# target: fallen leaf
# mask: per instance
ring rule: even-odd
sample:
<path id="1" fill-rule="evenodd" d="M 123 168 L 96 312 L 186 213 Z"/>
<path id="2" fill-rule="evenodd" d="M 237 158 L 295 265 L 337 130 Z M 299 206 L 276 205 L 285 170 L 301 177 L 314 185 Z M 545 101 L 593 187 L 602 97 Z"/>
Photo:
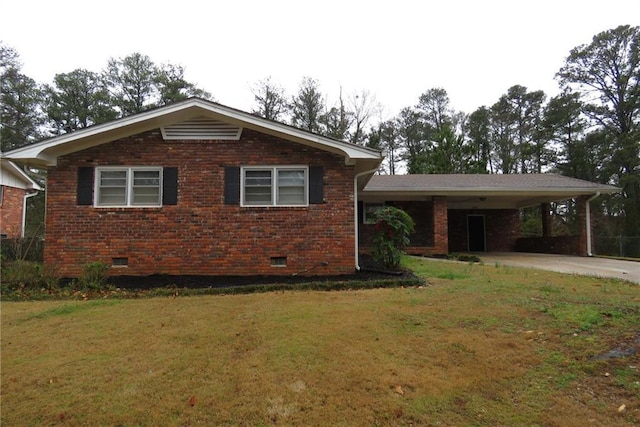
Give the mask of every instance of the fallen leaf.
<path id="1" fill-rule="evenodd" d="M 189 404 L 192 408 L 197 403 L 197 399 L 195 395 L 192 395 L 189 400 Z"/>
<path id="2" fill-rule="evenodd" d="M 402 396 L 404 396 L 404 391 L 400 385 L 399 385 L 395 387 L 394 391 L 398 394 Z"/>
<path id="3" fill-rule="evenodd" d="M 626 406 L 627 405 L 623 404 L 619 406 L 617 410 L 619 414 L 620 413 L 621 413 L 625 411 L 626 410 Z"/>

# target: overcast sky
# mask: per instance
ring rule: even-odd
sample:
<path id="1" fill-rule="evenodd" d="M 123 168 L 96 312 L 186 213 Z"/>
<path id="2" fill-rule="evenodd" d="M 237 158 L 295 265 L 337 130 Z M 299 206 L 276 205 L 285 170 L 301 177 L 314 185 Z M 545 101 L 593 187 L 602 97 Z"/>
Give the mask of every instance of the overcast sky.
<path id="1" fill-rule="evenodd" d="M 330 103 L 335 102 L 341 85 L 345 94 L 363 90 L 369 90 L 385 108 L 385 119 L 395 115 L 403 107 L 415 105 L 420 94 L 431 88 L 440 87 L 447 89 L 453 108 L 470 113 L 482 105 L 490 106 L 513 85 L 519 84 L 554 96 L 558 91 L 554 77 L 572 48 L 590 42 L 595 34 L 625 24 L 640 25 L 640 0 L 563 0 L 509 1 L 487 0 L 407 1 L 345 0 L 303 1 L 267 0 L 199 1 L 142 1 L 0 0 L 0 40 L 17 50 L 23 63 L 23 73 L 42 83 L 49 83 L 55 74 L 82 68 L 101 72 L 110 57 L 120 58 L 139 51 L 158 63 L 168 62 L 185 66 L 187 80 L 212 93 L 218 102 L 248 111 L 253 107 L 252 85 L 269 75 L 292 95 L 304 75 L 317 78 Z"/>

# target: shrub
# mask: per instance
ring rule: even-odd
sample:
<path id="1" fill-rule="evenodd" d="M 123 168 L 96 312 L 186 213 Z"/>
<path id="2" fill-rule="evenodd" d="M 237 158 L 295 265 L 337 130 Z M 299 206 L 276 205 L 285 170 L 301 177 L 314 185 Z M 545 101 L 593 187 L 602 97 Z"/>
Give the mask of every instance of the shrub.
<path id="1" fill-rule="evenodd" d="M 43 267 L 41 263 L 37 262 L 21 260 L 16 260 L 3 264 L 2 279 L 3 284 L 10 288 L 38 289 L 43 288 L 50 290 L 58 286 L 60 278 L 55 267 Z"/>
<path id="2" fill-rule="evenodd" d="M 106 285 L 107 275 L 107 270 L 109 269 L 109 265 L 103 262 L 98 261 L 94 262 L 86 263 L 83 268 L 83 273 L 79 280 L 79 284 L 86 289 L 93 289 L 97 290 L 102 288 Z"/>
<path id="3" fill-rule="evenodd" d="M 372 247 L 372 255 L 375 261 L 386 268 L 395 270 L 399 268 L 401 258 L 403 251 L 409 244 L 409 236 L 414 230 L 414 221 L 405 211 L 391 206 L 387 206 L 375 212 L 374 217 L 375 224 L 373 228 Z"/>
<path id="4" fill-rule="evenodd" d="M 32 237 L 14 238 L 6 238 L 0 239 L 0 253 L 3 261 L 14 261 L 18 260 L 35 261 L 43 261 L 43 255 L 44 241 L 40 238 L 36 236 Z"/>

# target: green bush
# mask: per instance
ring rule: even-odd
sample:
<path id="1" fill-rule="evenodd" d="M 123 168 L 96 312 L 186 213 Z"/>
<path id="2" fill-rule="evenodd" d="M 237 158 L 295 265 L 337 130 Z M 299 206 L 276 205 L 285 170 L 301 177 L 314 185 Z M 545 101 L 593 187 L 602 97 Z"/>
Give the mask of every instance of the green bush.
<path id="1" fill-rule="evenodd" d="M 49 290 L 58 287 L 60 278 L 55 267 L 45 266 L 44 268 L 41 263 L 32 261 L 18 260 L 3 263 L 2 276 L 3 285 L 13 289 L 21 288 L 26 289 L 39 289 L 44 288 Z"/>
<path id="2" fill-rule="evenodd" d="M 395 270 L 399 268 L 402 254 L 404 249 L 410 244 L 409 236 L 414 230 L 414 221 L 405 211 L 391 206 L 387 206 L 374 212 L 374 221 L 372 243 L 372 255 L 375 261 L 385 268 Z"/>
<path id="3" fill-rule="evenodd" d="M 79 285 L 86 289 L 98 290 L 102 288 L 106 285 L 107 277 L 107 272 L 109 268 L 109 265 L 103 262 L 97 261 L 95 262 L 86 263 L 83 267 L 83 273 L 79 280 Z"/>

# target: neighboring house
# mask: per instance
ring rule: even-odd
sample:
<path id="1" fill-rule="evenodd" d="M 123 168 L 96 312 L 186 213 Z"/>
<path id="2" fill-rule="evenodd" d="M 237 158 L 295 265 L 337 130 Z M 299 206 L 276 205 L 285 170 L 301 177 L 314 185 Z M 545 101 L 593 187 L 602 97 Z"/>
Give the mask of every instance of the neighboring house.
<path id="1" fill-rule="evenodd" d="M 28 175 L 14 163 L 4 159 L 0 159 L 0 237 L 5 238 L 19 238 L 24 236 L 24 232 L 26 213 L 26 202 L 28 198 L 38 193 L 36 192 L 43 189 Z"/>
<path id="2" fill-rule="evenodd" d="M 530 196 L 508 194 L 509 204 L 500 205 L 501 197 L 485 187 L 472 188 L 476 181 L 434 187 L 423 177 L 374 176 L 384 157 L 379 151 L 327 138 L 208 101 L 195 98 L 61 136 L 5 153 L 6 158 L 48 169 L 45 262 L 57 265 L 65 276 L 78 276 L 87 262 L 100 261 L 112 264 L 112 274 L 273 275 L 305 274 L 332 275 L 350 273 L 357 269 L 360 244 L 366 246 L 366 214 L 386 202 L 406 208 L 418 223 L 413 250 L 420 253 L 445 253 L 454 247 L 467 250 L 457 236 L 464 228 L 457 223 L 472 214 L 453 211 L 483 209 L 486 205 L 462 204 L 462 197 L 491 201 L 496 197 L 496 204 L 485 207 L 509 210 L 500 221 L 506 233 L 516 234 L 520 224 L 514 213 L 519 206 L 577 196 L 616 191 L 614 187 L 595 185 L 560 193 L 551 188 L 520 188 L 514 193 L 530 191 Z M 494 217 L 484 210 L 487 240 L 483 249 L 496 250 L 489 242 Z M 511 244 L 499 248 L 513 249 Z"/>

